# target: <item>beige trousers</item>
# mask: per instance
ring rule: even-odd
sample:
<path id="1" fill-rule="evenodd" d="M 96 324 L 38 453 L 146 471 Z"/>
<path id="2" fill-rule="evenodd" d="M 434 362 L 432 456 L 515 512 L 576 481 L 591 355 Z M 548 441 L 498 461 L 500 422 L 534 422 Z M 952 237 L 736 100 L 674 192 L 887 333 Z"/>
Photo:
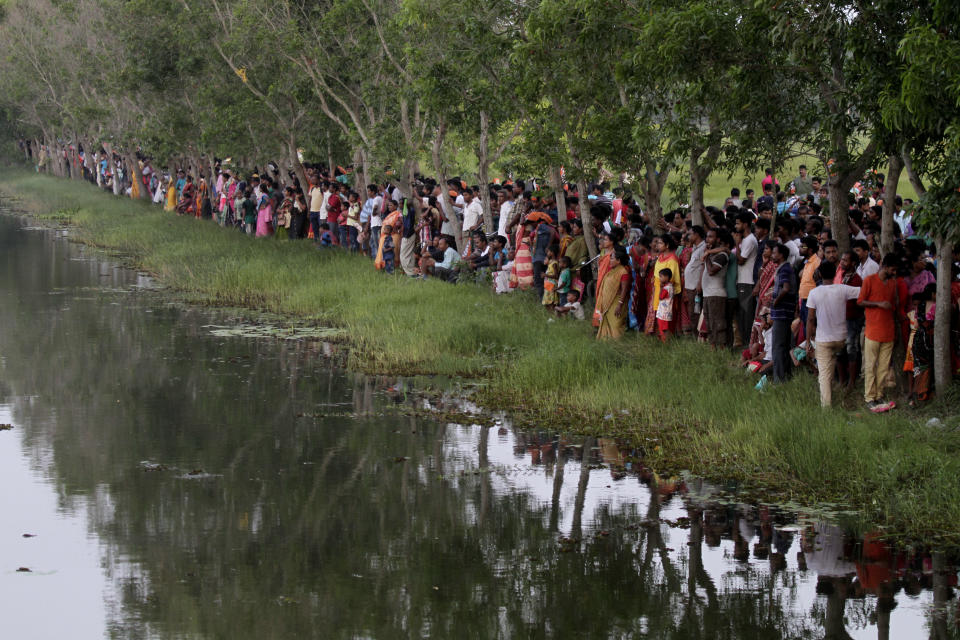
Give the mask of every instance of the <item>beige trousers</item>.
<path id="1" fill-rule="evenodd" d="M 826 408 L 831 406 L 832 402 L 832 385 L 838 353 L 839 354 L 845 351 L 846 341 L 833 341 L 831 342 L 817 342 L 815 351 L 817 361 L 821 406 Z"/>
<path id="2" fill-rule="evenodd" d="M 865 387 L 865 402 L 872 402 L 882 400 L 885 385 L 888 379 L 893 376 L 890 370 L 893 347 L 894 342 L 877 342 L 865 337 L 864 343 L 863 360 Z"/>

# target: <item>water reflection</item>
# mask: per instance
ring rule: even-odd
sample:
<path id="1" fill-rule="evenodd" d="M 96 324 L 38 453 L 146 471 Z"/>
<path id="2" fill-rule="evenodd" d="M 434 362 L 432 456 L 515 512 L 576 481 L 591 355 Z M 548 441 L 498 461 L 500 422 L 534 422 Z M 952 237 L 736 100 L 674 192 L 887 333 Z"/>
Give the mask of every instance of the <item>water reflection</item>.
<path id="1" fill-rule="evenodd" d="M 614 440 L 514 431 L 507 420 L 450 425 L 412 417 L 396 409 L 420 401 L 403 380 L 357 376 L 329 366 L 319 351 L 337 346 L 211 337 L 209 313 L 165 306 L 137 290 L 137 275 L 85 257 L 80 249 L 0 217 L 0 391 L 1 411 L 17 428 L 0 434 L 5 473 L 2 536 L 17 536 L 36 525 L 38 537 L 0 546 L 0 594 L 15 593 L 29 583 L 31 596 L 4 613 L 15 629 L 26 629 L 49 610 L 80 602 L 88 613 L 71 615 L 72 636 L 220 638 L 363 637 L 432 637 L 895 638 L 954 637 L 956 570 L 940 554 L 892 552 L 870 536 L 861 542 L 826 524 L 796 522 L 795 516 L 729 499 L 725 486 L 653 473 L 634 452 Z M 31 575 L 12 572 L 24 561 L 39 569 Z"/>

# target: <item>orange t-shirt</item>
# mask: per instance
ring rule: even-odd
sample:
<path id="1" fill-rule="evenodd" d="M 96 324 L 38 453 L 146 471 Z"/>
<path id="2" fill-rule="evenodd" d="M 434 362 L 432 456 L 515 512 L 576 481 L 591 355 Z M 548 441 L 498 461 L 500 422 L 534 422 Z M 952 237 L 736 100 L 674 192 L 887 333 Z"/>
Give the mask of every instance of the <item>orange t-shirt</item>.
<path id="1" fill-rule="evenodd" d="M 864 308 L 865 320 L 865 337 L 876 342 L 893 342 L 895 337 L 894 315 L 897 305 L 897 284 L 895 278 L 888 278 L 885 282 L 881 280 L 878 274 L 873 274 L 864 280 L 861 289 L 858 302 L 877 302 L 886 301 L 890 303 L 892 308 L 888 310 L 876 307 L 868 307 Z"/>

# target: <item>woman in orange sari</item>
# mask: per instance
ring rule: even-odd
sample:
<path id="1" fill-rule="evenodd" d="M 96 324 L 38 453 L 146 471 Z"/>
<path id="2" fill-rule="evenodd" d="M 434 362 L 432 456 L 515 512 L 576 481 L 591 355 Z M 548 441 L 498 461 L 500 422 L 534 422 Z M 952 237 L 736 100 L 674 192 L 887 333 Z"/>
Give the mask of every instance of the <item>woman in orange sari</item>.
<path id="1" fill-rule="evenodd" d="M 614 226 L 609 232 L 601 233 L 600 240 L 602 254 L 598 262 L 598 272 L 596 302 L 592 323 L 598 328 L 597 339 L 611 338 L 617 339 L 623 336 L 626 329 L 630 282 L 630 273 L 627 267 L 629 260 L 626 250 L 617 243 L 622 237 L 622 230 Z"/>
<path id="2" fill-rule="evenodd" d="M 516 250 L 509 280 L 509 287 L 524 290 L 532 288 L 534 283 L 531 246 L 531 240 L 535 223 L 531 222 L 524 222 L 518 229 L 516 240 Z"/>
<path id="3" fill-rule="evenodd" d="M 675 253 L 677 246 L 676 240 L 668 233 L 653 241 L 659 244 L 661 250 L 655 262 L 652 273 L 657 274 L 664 269 L 669 269 L 671 273 L 671 282 L 674 287 L 674 291 L 682 291 L 682 283 L 679 262 Z M 660 299 L 660 282 L 659 277 L 655 277 L 648 307 L 648 318 L 655 317 L 656 309 Z M 670 323 L 670 331 L 675 334 L 680 313 L 680 297 L 675 295 L 673 319 Z M 653 333 L 653 325 L 648 333 Z"/>

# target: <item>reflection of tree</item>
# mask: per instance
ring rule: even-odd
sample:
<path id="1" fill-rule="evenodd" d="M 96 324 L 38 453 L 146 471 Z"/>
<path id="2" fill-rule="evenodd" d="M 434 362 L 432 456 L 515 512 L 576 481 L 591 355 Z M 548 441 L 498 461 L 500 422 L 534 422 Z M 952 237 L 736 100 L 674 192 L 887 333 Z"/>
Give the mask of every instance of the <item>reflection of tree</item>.
<path id="1" fill-rule="evenodd" d="M 571 530 L 570 539 L 579 542 L 582 538 L 582 517 L 590 471 L 590 458 L 595 441 L 595 437 L 589 436 L 584 439 L 581 451 L 580 468 L 580 472 L 577 491 L 575 501 L 573 519 Z"/>

